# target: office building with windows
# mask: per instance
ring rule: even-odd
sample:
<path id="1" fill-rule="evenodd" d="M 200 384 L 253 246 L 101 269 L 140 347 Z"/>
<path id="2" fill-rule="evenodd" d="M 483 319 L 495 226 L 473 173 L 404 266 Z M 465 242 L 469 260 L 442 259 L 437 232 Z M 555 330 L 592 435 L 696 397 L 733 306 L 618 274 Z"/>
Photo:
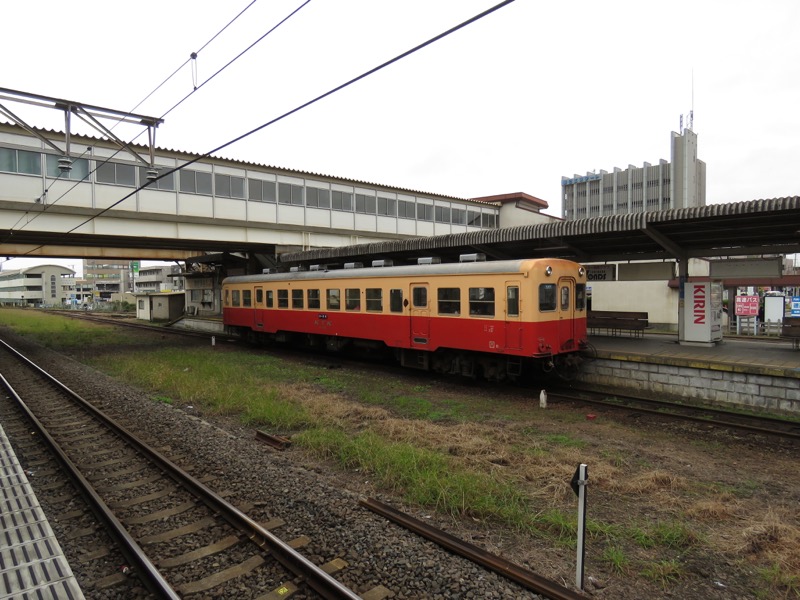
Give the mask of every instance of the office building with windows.
<path id="1" fill-rule="evenodd" d="M 612 173 L 601 169 L 599 173 L 587 172 L 585 176 L 561 177 L 563 219 L 571 220 L 621 214 L 705 206 L 706 164 L 697 157 L 697 134 L 687 128 L 681 133 L 671 132 L 671 161 L 661 160 L 655 166 L 645 162 L 642 168 L 631 165 L 626 169 L 614 168 Z"/>

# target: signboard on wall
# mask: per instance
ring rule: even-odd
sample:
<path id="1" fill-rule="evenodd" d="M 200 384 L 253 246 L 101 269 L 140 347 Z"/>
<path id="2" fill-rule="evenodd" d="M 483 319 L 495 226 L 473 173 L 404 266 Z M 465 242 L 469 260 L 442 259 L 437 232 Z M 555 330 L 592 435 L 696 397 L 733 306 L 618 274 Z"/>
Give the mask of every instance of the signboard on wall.
<path id="1" fill-rule="evenodd" d="M 586 268 L 588 281 L 615 281 L 616 277 L 616 265 L 588 265 Z"/>
<path id="2" fill-rule="evenodd" d="M 757 316 L 759 312 L 759 297 L 756 295 L 735 296 L 735 316 Z"/>
<path id="3" fill-rule="evenodd" d="M 791 299 L 791 317 L 800 317 L 800 296 L 793 296 Z"/>

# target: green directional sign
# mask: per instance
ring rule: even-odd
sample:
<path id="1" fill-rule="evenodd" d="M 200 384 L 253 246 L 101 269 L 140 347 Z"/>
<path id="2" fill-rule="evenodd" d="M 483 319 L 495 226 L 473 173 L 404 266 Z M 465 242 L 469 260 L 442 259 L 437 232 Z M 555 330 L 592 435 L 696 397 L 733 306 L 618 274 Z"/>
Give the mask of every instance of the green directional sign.
<path id="1" fill-rule="evenodd" d="M 138 274 L 140 266 L 140 262 L 138 261 L 131 261 L 130 263 L 130 267 L 132 271 L 134 274 Z"/>

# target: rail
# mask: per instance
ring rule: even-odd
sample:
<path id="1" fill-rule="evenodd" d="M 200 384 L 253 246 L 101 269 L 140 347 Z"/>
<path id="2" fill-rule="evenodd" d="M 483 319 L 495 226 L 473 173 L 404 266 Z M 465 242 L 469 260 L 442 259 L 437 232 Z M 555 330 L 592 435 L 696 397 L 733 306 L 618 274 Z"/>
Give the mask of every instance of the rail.
<path id="1" fill-rule="evenodd" d="M 606 335 L 617 335 L 624 331 L 628 332 L 631 335 L 639 336 L 643 335 L 644 330 L 649 326 L 648 312 L 605 311 L 593 311 L 589 310 L 587 320 L 587 328 L 591 334 L 598 334 L 602 331 L 605 331 Z"/>

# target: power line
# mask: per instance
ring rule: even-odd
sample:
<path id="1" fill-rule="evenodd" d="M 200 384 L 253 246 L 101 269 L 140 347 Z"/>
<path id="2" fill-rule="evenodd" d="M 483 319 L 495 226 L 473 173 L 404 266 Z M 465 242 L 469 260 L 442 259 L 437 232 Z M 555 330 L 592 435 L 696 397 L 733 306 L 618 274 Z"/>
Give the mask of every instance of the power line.
<path id="1" fill-rule="evenodd" d="M 145 183 L 95 215 L 87 219 L 66 232 L 66 235 L 70 234 L 99 217 L 131 197 L 141 190 L 151 185 L 155 182 L 214 154 L 227 147 L 266 128 L 319 101 L 393 64 L 442 39 L 514 2 L 514 0 L 506 0 L 447 30 L 377 66 L 349 80 L 279 116 L 181 165 L 168 171 Z"/>
<path id="2" fill-rule="evenodd" d="M 308 4 L 311 0 L 306 0 L 302 4 L 295 9 L 244 50 L 226 64 L 199 86 L 195 86 L 193 90 L 159 118 L 161 120 L 212 79 L 232 64 L 261 41 L 268 35 L 273 32 L 301 9 Z M 43 211 L 35 215 L 20 228 L 21 230 L 26 225 L 34 221 L 41 214 L 47 211 L 49 207 L 54 205 L 76 188 L 80 180 L 71 187 L 65 191 L 57 198 L 49 204 L 43 207 Z M 97 169 L 111 161 L 115 156 L 121 152 L 124 148 L 119 148 L 110 156 L 102 161 L 96 161 L 96 166 L 87 175 L 87 177 L 97 171 Z M 214 39 L 249 8 L 256 0 L 254 0 L 246 7 L 238 15 L 213 37 L 207 43 L 202 46 L 200 50 L 204 49 Z M 141 132 L 133 138 L 130 143 L 132 143 L 142 134 Z M 133 191 L 135 192 L 145 187 L 150 184 L 146 184 Z M 112 206 L 116 206 L 117 204 L 131 196 L 127 196 Z M 171 171 L 163 175 L 165 176 L 175 171 Z M 151 181 L 158 181 L 159 177 Z M 10 233 L 13 234 L 13 227 Z M 130 111 L 131 113 L 136 107 Z"/>
<path id="3" fill-rule="evenodd" d="M 203 50 L 249 9 L 258 0 L 252 0 L 249 4 L 221 29 L 213 36 L 198 50 L 191 53 L 190 58 L 183 62 L 179 67 L 138 103 L 128 112 L 132 112 L 147 100 L 191 61 L 196 59 L 200 52 Z"/>

